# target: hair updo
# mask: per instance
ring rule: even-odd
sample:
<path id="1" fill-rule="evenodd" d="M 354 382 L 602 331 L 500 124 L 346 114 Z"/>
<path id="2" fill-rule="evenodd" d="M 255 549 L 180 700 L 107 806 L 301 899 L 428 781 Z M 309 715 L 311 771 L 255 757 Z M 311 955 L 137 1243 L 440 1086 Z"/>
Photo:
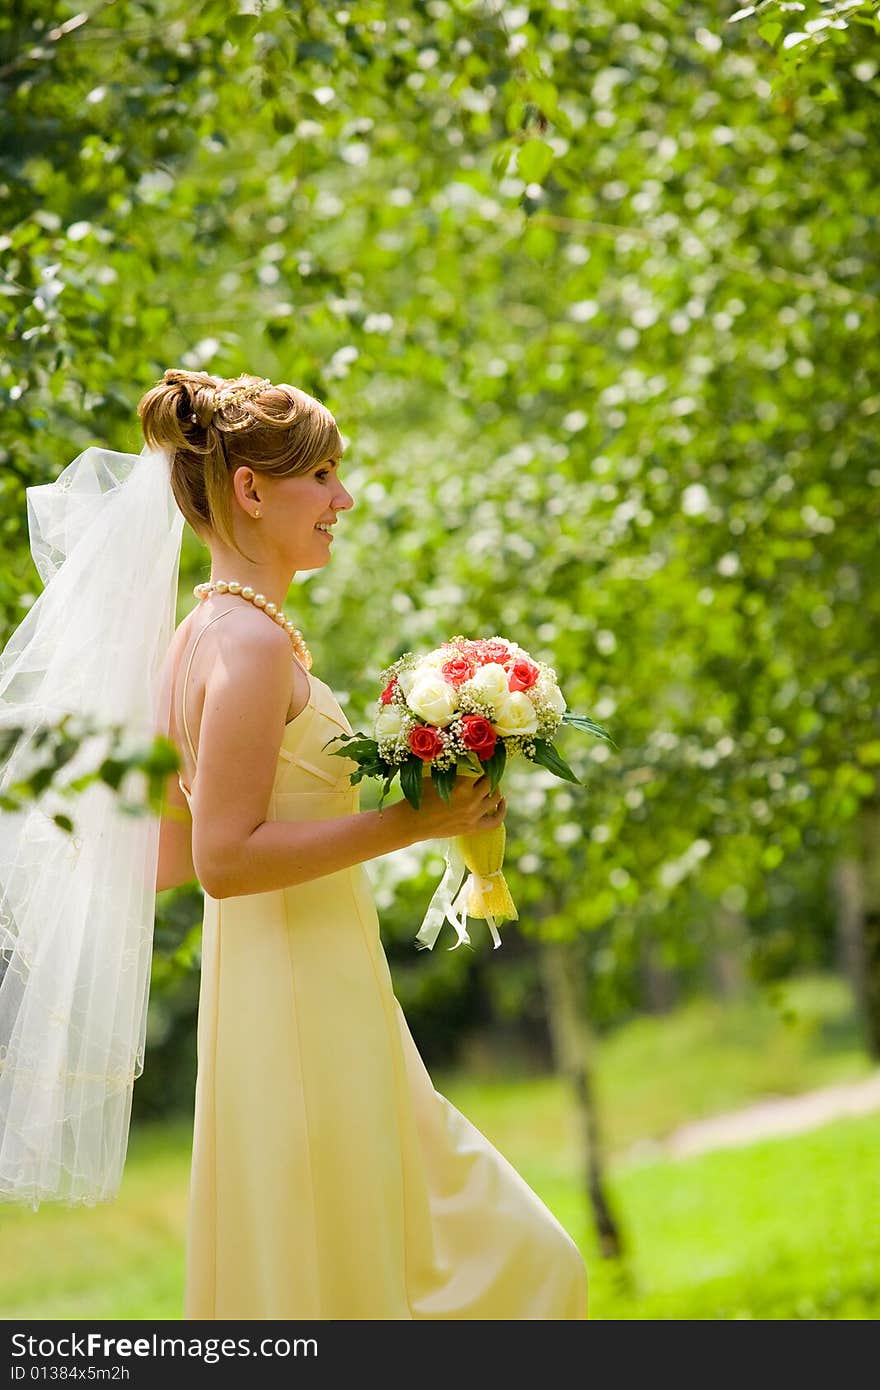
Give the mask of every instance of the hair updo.
<path id="1" fill-rule="evenodd" d="M 217 391 L 257 384 L 263 379 L 247 374 L 228 379 L 201 371 L 167 369 L 160 381 L 143 395 L 137 408 L 146 442 L 150 447 L 167 449 L 171 456 L 171 485 L 177 504 L 188 523 L 205 544 L 212 533 L 244 555 L 234 538 L 231 478 L 239 466 L 249 466 L 257 473 L 277 478 L 304 474 L 316 463 L 341 457 L 345 447 L 332 414 L 320 401 L 290 384 L 266 385 L 259 393 L 238 402 L 216 402 Z"/>

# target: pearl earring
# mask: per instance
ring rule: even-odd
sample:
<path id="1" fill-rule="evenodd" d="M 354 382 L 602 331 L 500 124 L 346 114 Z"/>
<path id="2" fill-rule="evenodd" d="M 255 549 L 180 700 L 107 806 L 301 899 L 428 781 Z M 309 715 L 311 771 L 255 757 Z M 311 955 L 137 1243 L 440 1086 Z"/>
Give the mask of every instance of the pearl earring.
<path id="1" fill-rule="evenodd" d="M 261 512 L 260 510 L 256 510 L 253 515 L 255 519 L 261 517 Z"/>

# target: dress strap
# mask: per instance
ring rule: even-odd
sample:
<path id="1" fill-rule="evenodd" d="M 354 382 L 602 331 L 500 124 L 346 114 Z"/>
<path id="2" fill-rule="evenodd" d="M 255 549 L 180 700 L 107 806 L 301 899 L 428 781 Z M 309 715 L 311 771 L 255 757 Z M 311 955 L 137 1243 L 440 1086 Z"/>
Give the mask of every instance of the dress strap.
<path id="1" fill-rule="evenodd" d="M 197 755 L 190 732 L 186 716 L 186 703 L 187 685 L 194 653 L 199 641 L 207 629 L 215 622 L 236 609 L 229 609 L 222 612 L 209 620 L 199 632 L 193 642 L 189 655 L 184 675 L 181 700 L 182 717 L 183 727 L 189 746 L 194 766 L 197 760 Z"/>

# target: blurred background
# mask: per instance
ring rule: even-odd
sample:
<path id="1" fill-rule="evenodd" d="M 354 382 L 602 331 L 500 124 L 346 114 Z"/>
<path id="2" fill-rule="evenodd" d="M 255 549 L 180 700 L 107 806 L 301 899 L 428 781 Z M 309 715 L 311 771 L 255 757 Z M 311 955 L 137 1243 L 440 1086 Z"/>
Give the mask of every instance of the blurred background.
<path id="1" fill-rule="evenodd" d="M 509 636 L 555 669 L 569 706 L 602 722 L 617 748 L 563 727 L 557 745 L 584 784 L 575 787 L 528 765 L 509 769 L 506 874 L 520 914 L 494 952 L 484 923 L 471 921 L 472 949 L 416 951 L 412 942 L 443 866 L 434 844 L 369 863 L 395 988 L 435 1083 L 513 1162 L 582 1246 L 591 1276 L 591 1315 L 600 1319 L 875 1318 L 880 1312 L 880 732 L 878 717 L 880 456 L 878 24 L 876 4 L 493 3 L 303 3 L 20 0 L 0 14 L 0 313 L 5 349 L 0 365 L 0 614 L 6 641 L 40 591 L 28 547 L 25 487 L 50 480 L 89 444 L 140 452 L 136 400 L 171 365 L 290 381 L 326 401 L 349 444 L 340 474 L 353 497 L 325 569 L 297 575 L 286 604 L 355 729 L 366 729 L 382 668 L 455 633 Z M 0 1209 L 0 1317 L 181 1317 L 202 897 L 195 883 L 158 896 L 146 1070 L 136 1085 L 128 1165 L 119 1201 L 90 1211 Z M 185 531 L 178 619 L 209 572 L 207 552 Z M 362 784 L 361 806 L 376 805 L 379 785 Z"/>

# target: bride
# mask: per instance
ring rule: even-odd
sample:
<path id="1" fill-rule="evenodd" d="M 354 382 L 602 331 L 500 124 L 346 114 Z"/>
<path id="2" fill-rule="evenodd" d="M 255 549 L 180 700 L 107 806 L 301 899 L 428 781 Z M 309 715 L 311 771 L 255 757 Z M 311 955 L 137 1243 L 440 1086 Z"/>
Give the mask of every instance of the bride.
<path id="1" fill-rule="evenodd" d="M 414 843 L 500 825 L 506 804 L 490 794 L 488 777 L 458 779 L 448 804 L 426 783 L 418 812 L 404 799 L 381 810 L 362 811 L 349 775 L 356 764 L 327 750 L 328 741 L 352 728 L 329 686 L 314 674 L 306 639 L 282 611 L 293 576 L 329 564 L 338 522 L 355 503 L 341 478 L 342 439 L 328 409 L 298 388 L 247 375 L 232 380 L 171 368 L 140 400 L 138 411 L 153 468 L 164 467 L 176 507 L 211 552 L 211 578 L 195 590 L 199 602 L 167 640 L 155 673 L 157 729 L 178 745 L 182 771 L 168 779 L 155 847 L 153 893 L 198 878 L 204 893 L 194 1129 L 186 1243 L 185 1317 L 189 1319 L 582 1319 L 587 1317 L 587 1277 L 580 1250 L 542 1201 L 487 1139 L 434 1088 L 393 990 L 365 861 Z"/>

